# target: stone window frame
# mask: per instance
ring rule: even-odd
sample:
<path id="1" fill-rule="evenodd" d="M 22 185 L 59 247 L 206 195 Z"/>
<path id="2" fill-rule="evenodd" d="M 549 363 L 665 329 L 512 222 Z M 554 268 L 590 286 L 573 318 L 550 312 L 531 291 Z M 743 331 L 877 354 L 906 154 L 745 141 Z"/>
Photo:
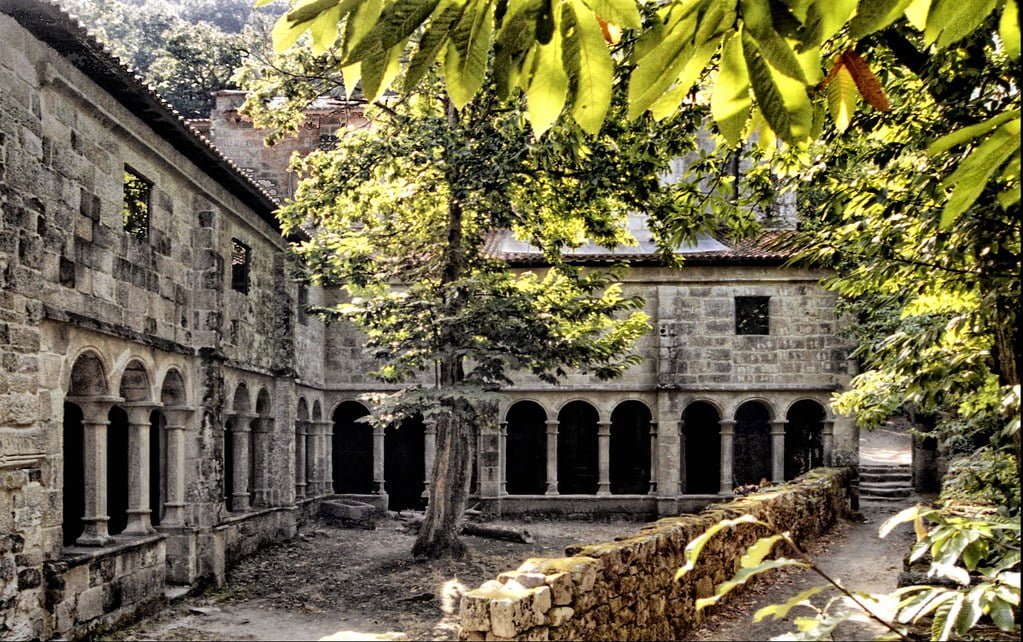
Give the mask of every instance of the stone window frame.
<path id="1" fill-rule="evenodd" d="M 734 300 L 735 310 L 735 335 L 762 336 L 770 334 L 770 296 L 736 296 Z"/>
<path id="2" fill-rule="evenodd" d="M 231 289 L 244 294 L 248 294 L 250 289 L 251 281 L 251 274 L 252 252 L 251 246 L 236 238 L 232 238 L 231 259 L 230 263 L 231 267 Z"/>
<path id="3" fill-rule="evenodd" d="M 124 164 L 123 188 L 124 196 L 122 208 L 123 231 L 140 240 L 148 240 L 150 233 L 152 206 L 152 196 L 154 183 L 130 165 Z M 136 189 L 138 193 L 136 197 L 132 199 L 133 193 Z"/>

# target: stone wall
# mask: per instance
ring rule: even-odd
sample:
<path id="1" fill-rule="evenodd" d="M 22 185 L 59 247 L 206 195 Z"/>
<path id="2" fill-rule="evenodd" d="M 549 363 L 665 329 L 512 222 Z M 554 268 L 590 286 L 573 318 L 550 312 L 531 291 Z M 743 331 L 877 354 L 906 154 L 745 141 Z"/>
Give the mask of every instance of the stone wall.
<path id="1" fill-rule="evenodd" d="M 681 581 L 674 581 L 674 572 L 684 564 L 684 548 L 691 540 L 718 521 L 747 514 L 788 529 L 798 544 L 826 532 L 848 508 L 849 469 L 819 469 L 792 483 L 712 507 L 699 514 L 664 518 L 612 543 L 568 547 L 565 558 L 535 558 L 462 596 L 460 608 L 462 640 L 682 640 L 702 621 L 695 609 L 695 600 L 712 595 L 716 585 L 732 577 L 746 548 L 765 534 L 762 528 L 745 525 L 714 537 L 704 549 L 696 568 Z"/>

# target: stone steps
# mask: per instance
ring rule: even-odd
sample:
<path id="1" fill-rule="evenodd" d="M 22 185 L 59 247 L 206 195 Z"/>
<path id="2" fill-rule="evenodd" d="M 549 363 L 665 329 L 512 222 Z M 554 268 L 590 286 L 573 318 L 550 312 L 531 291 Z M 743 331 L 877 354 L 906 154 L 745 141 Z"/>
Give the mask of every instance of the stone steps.
<path id="1" fill-rule="evenodd" d="M 882 501 L 895 502 L 900 501 L 912 495 L 914 490 L 912 484 L 912 471 L 910 465 L 861 465 L 860 470 L 860 500 L 865 501 Z"/>

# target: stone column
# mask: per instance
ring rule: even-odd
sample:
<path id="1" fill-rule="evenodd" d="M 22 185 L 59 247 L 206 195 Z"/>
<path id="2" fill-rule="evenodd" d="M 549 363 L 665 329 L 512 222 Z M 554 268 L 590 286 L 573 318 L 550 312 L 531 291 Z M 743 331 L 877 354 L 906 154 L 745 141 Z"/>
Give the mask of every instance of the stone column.
<path id="1" fill-rule="evenodd" d="M 253 490 L 252 505 L 258 507 L 266 507 L 271 505 L 271 492 L 269 476 L 270 460 L 270 442 L 273 426 L 273 419 L 268 417 L 258 417 L 251 421 L 253 457 L 254 470 L 250 471 L 253 483 Z"/>
<path id="2" fill-rule="evenodd" d="M 295 485 L 296 499 L 301 499 L 305 497 L 307 484 L 306 477 L 306 446 L 307 422 L 303 421 L 295 421 L 295 442 L 296 464 Z"/>
<path id="3" fill-rule="evenodd" d="M 719 420 L 721 442 L 720 485 L 719 494 L 731 495 L 733 488 L 732 484 L 733 452 L 733 441 L 735 421 L 729 419 Z"/>
<path id="4" fill-rule="evenodd" d="M 333 477 L 333 421 L 321 421 L 321 431 L 323 442 L 323 457 L 322 492 L 329 494 L 334 494 Z"/>
<path id="5" fill-rule="evenodd" d="M 546 463 L 547 481 L 546 495 L 558 495 L 558 477 L 557 473 L 558 457 L 557 441 L 559 420 L 546 420 L 547 434 L 547 441 L 546 445 L 547 457 Z"/>
<path id="6" fill-rule="evenodd" d="M 610 476 L 609 472 L 610 464 L 609 460 L 610 450 L 610 431 L 611 423 L 606 421 L 600 421 L 598 424 L 598 484 L 597 495 L 610 495 Z"/>
<path id="7" fill-rule="evenodd" d="M 678 437 L 679 441 L 679 482 L 680 494 L 685 494 L 688 489 L 686 459 L 686 449 L 685 420 L 679 421 Z"/>
<path id="8" fill-rule="evenodd" d="M 154 409 L 162 406 L 160 402 L 146 401 L 123 403 L 128 419 L 128 459 L 125 463 L 128 467 L 128 499 L 127 522 L 123 535 L 145 535 L 155 532 L 151 523 L 150 490 L 150 448 L 151 414 Z"/>
<path id="9" fill-rule="evenodd" d="M 83 413 L 83 429 L 84 513 L 82 518 L 84 529 L 82 534 L 75 543 L 82 546 L 102 546 L 112 541 L 108 528 L 109 518 L 107 504 L 107 431 L 109 423 L 108 414 L 112 407 L 124 399 L 110 396 L 84 398 L 68 397 L 67 401 L 79 406 Z"/>
<path id="10" fill-rule="evenodd" d="M 508 436 L 507 432 L 508 424 L 507 420 L 499 423 L 499 495 L 503 496 L 508 494 L 507 489 L 507 450 Z"/>
<path id="11" fill-rule="evenodd" d="M 833 461 L 834 439 L 834 421 L 828 420 L 824 420 L 822 428 L 822 435 L 823 465 L 830 466 L 834 465 Z"/>
<path id="12" fill-rule="evenodd" d="M 193 412 L 192 408 L 181 406 L 164 408 L 163 412 L 166 418 L 166 449 L 167 493 L 164 518 L 160 524 L 168 526 L 183 526 L 185 522 L 185 490 L 186 468 L 185 447 L 186 425 Z"/>
<path id="13" fill-rule="evenodd" d="M 376 493 L 379 495 L 385 495 L 384 460 L 385 438 L 385 426 L 373 426 L 373 472 L 374 482 L 377 486 Z"/>
<path id="14" fill-rule="evenodd" d="M 231 440 L 234 460 L 232 472 L 234 487 L 232 498 L 232 512 L 244 512 L 250 510 L 250 496 L 248 490 L 251 471 L 249 465 L 251 442 L 251 422 L 258 417 L 248 413 L 236 413 L 234 417 L 234 427 Z"/>
<path id="15" fill-rule="evenodd" d="M 772 481 L 776 483 L 781 483 L 785 481 L 784 477 L 785 463 L 785 427 L 788 421 L 782 420 L 775 420 L 770 422 L 772 445 L 771 451 L 772 471 Z"/>
<path id="16" fill-rule="evenodd" d="M 664 501 L 659 503 L 661 514 L 673 514 L 677 512 L 675 505 L 667 500 L 674 500 L 679 495 L 679 457 L 680 453 L 679 438 L 679 421 L 673 418 L 673 413 L 665 412 L 658 421 L 658 456 L 657 469 L 658 481 L 657 486 L 659 498 Z"/>
<path id="17" fill-rule="evenodd" d="M 650 426 L 650 484 L 648 492 L 649 495 L 656 495 L 658 486 L 657 484 L 658 466 L 658 423 L 655 421 L 651 421 Z"/>
<path id="18" fill-rule="evenodd" d="M 316 432 L 317 430 L 314 422 L 305 422 L 306 434 L 306 497 L 316 497 L 319 493 L 319 488 L 318 481 L 319 477 L 318 466 L 318 442 Z"/>
<path id="19" fill-rule="evenodd" d="M 436 448 L 437 430 L 436 421 L 424 421 L 424 489 L 422 493 L 423 498 L 429 499 L 431 488 L 432 474 L 436 456 Z"/>

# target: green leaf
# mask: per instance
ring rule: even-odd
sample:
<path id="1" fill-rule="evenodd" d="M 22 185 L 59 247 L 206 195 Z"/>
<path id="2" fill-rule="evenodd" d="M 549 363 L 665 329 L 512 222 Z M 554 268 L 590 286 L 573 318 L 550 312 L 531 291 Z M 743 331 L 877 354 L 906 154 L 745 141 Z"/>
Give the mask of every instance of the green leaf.
<path id="1" fill-rule="evenodd" d="M 457 109 L 462 109 L 481 88 L 486 72 L 493 27 L 493 3 L 489 0 L 474 0 L 466 9 L 455 28 L 451 32 L 445 62 L 445 79 L 448 93 Z"/>
<path id="2" fill-rule="evenodd" d="M 705 70 L 708 64 L 720 46 L 723 36 L 719 36 L 699 47 L 684 67 L 679 77 L 672 88 L 653 103 L 649 109 L 652 116 L 655 120 L 660 120 L 675 113 L 678 109 L 682 101 Z"/>
<path id="3" fill-rule="evenodd" d="M 910 24 L 919 31 L 923 31 L 926 27 L 927 14 L 929 12 L 932 0 L 913 0 L 905 10 L 905 16 Z"/>
<path id="4" fill-rule="evenodd" d="M 633 120 L 641 115 L 672 86 L 694 53 L 691 44 L 693 33 L 683 28 L 671 31 L 640 60 L 630 75 L 628 93 L 628 117 Z M 695 17 L 691 17 L 686 23 L 690 29 L 696 27 Z"/>
<path id="5" fill-rule="evenodd" d="M 850 38 L 858 40 L 889 25 L 903 15 L 906 8 L 913 0 L 860 0 L 856 14 L 850 24 Z"/>
<path id="6" fill-rule="evenodd" d="M 698 612 L 718 602 L 734 589 L 744 584 L 750 579 L 762 573 L 780 568 L 789 567 L 810 568 L 809 564 L 803 561 L 787 558 L 778 558 L 780 559 L 769 560 L 753 567 L 741 569 L 732 579 L 724 582 L 717 587 L 714 595 L 708 598 L 698 599 L 695 605 Z"/>
<path id="7" fill-rule="evenodd" d="M 540 3 L 534 1 L 519 6 L 520 10 L 510 17 L 506 17 L 503 27 L 495 40 L 495 47 L 493 73 L 498 95 L 502 100 L 506 100 L 511 96 L 512 88 L 517 84 L 523 60 L 535 42 L 536 13 Z"/>
<path id="8" fill-rule="evenodd" d="M 932 510 L 919 505 L 915 505 L 904 509 L 884 522 L 879 530 L 879 538 L 885 538 L 897 525 L 907 522 L 913 521 L 919 516 L 924 516 Z"/>
<path id="9" fill-rule="evenodd" d="M 817 0 L 808 7 L 803 36 L 803 46 L 812 49 L 837 33 L 848 21 L 857 5 L 857 0 Z"/>
<path id="10" fill-rule="evenodd" d="M 637 4 L 634 0 L 593 0 L 590 4 L 595 14 L 607 22 L 625 28 L 638 29 L 642 27 L 642 21 Z"/>
<path id="11" fill-rule="evenodd" d="M 772 15 L 767 4 L 759 0 L 741 0 L 740 5 L 745 27 L 744 34 L 755 41 L 763 57 L 778 71 L 805 84 L 807 80 L 795 52 L 786 40 L 775 31 Z"/>
<path id="12" fill-rule="evenodd" d="M 539 137 L 552 126 L 559 116 L 565 104 L 568 88 L 568 78 L 561 60 L 560 34 L 556 30 L 548 44 L 535 47 L 527 60 L 531 62 L 526 89 L 527 105 L 527 114 L 535 136 Z"/>
<path id="13" fill-rule="evenodd" d="M 784 604 L 774 604 L 758 609 L 754 615 L 753 620 L 756 623 L 770 616 L 775 620 L 786 618 L 792 609 L 805 603 L 813 596 L 829 588 L 829 585 L 819 585 L 810 588 L 790 598 Z"/>
<path id="14" fill-rule="evenodd" d="M 342 5 L 337 5 L 325 11 L 315 18 L 309 28 L 311 39 L 311 50 L 314 55 L 321 55 L 332 48 L 338 37 L 338 25 L 342 16 Z M 354 5 L 356 0 L 347 0 L 346 4 Z"/>
<path id="15" fill-rule="evenodd" d="M 720 520 L 687 544 L 684 553 L 686 564 L 677 571 L 675 575 L 676 580 L 683 577 L 694 568 L 702 550 L 712 537 L 722 530 L 742 524 L 754 524 L 770 528 L 767 524 L 757 519 L 752 515 L 747 514 L 737 518 Z"/>
<path id="16" fill-rule="evenodd" d="M 345 60 L 347 64 L 361 61 L 370 48 L 378 46 L 372 43 L 378 42 L 381 49 L 389 49 L 399 42 L 405 41 L 433 12 L 440 0 L 395 0 L 384 8 L 376 22 L 369 31 L 349 52 Z"/>
<path id="17" fill-rule="evenodd" d="M 813 125 L 813 111 L 805 86 L 802 82 L 777 73 L 770 67 L 760 54 L 755 41 L 744 33 L 742 37 L 742 48 L 753 93 L 766 121 L 780 138 L 788 144 L 795 145 L 808 137 Z"/>
<path id="18" fill-rule="evenodd" d="M 1020 176 L 1021 156 L 1018 150 L 1006 165 L 1000 177 L 1002 180 L 1011 181 L 1011 185 L 997 195 L 997 199 L 1000 205 L 1003 209 L 1007 209 L 1021 200 L 1021 185 Z"/>
<path id="19" fill-rule="evenodd" d="M 991 601 L 988 607 L 988 614 L 996 626 L 1003 631 L 1013 631 L 1015 628 L 1015 621 L 1012 606 L 1001 600 L 996 599 Z"/>
<path id="20" fill-rule="evenodd" d="M 957 146 L 973 140 L 1006 122 L 1020 117 L 1020 109 L 1013 109 L 999 114 L 978 124 L 961 128 L 936 140 L 928 146 L 927 153 L 933 157 Z"/>
<path id="21" fill-rule="evenodd" d="M 737 31 L 726 40 L 722 51 L 719 71 L 715 79 L 711 101 L 711 113 L 719 129 L 730 145 L 734 145 L 739 142 L 748 119 L 752 102 L 746 64 L 743 54 L 743 44 L 741 31 Z"/>
<path id="22" fill-rule="evenodd" d="M 1016 60 L 1020 57 L 1021 45 L 1020 29 L 1018 11 L 1018 6 L 1016 0 L 1006 0 L 1002 14 L 1000 18 L 998 32 L 1007 56 L 1012 60 Z"/>
<path id="23" fill-rule="evenodd" d="M 749 547 L 741 558 L 740 563 L 741 568 L 751 568 L 760 564 L 772 551 L 777 543 L 783 540 L 784 536 L 776 534 L 758 539 L 758 541 Z"/>
<path id="24" fill-rule="evenodd" d="M 366 100 L 371 102 L 377 99 L 387 88 L 396 76 L 400 68 L 400 58 L 404 48 L 404 42 L 393 47 L 387 52 L 378 46 L 370 50 L 360 64 L 362 77 L 362 87 Z"/>
<path id="25" fill-rule="evenodd" d="M 290 49 L 310 26 L 311 21 L 299 23 L 294 23 L 288 20 L 287 15 L 281 15 L 276 22 L 271 32 L 271 37 L 275 53 L 280 53 Z"/>
<path id="26" fill-rule="evenodd" d="M 275 0 L 256 0 L 254 4 L 254 8 L 261 8 L 268 5 L 274 1 Z"/>
<path id="27" fill-rule="evenodd" d="M 967 36 L 980 26 L 997 5 L 999 0 L 974 0 L 967 2 L 960 0 L 934 0 L 927 18 L 927 22 L 924 34 L 924 40 L 926 44 L 936 44 L 939 48 L 943 48 Z"/>
<path id="28" fill-rule="evenodd" d="M 611 88 L 614 70 L 612 61 L 600 27 L 593 15 L 581 0 L 568 0 L 562 15 L 563 58 L 575 91 L 572 109 L 574 119 L 584 131 L 592 135 L 598 134 L 611 102 Z"/>
<path id="29" fill-rule="evenodd" d="M 852 76 L 843 64 L 839 66 L 826 89 L 829 110 L 839 132 L 844 132 L 848 127 L 859 100 L 859 94 Z"/>
<path id="30" fill-rule="evenodd" d="M 983 614 L 983 610 L 981 605 L 981 601 L 985 591 L 988 590 L 988 586 L 981 585 L 971 589 L 966 596 L 961 610 L 955 622 L 955 631 L 960 635 L 964 634 L 975 625 Z"/>
<path id="31" fill-rule="evenodd" d="M 955 185 L 953 192 L 942 212 L 940 225 L 941 229 L 948 229 L 962 213 L 974 203 L 983 190 L 992 174 L 1020 147 L 1020 119 L 1016 119 L 1001 126 L 983 143 L 976 148 L 942 184 L 942 186 Z"/>
<path id="32" fill-rule="evenodd" d="M 955 628 L 955 623 L 963 606 L 965 596 L 960 593 L 956 593 L 954 598 L 949 605 L 942 607 L 936 612 L 934 620 L 932 624 L 932 635 L 934 639 L 941 641 L 948 640 Z"/>
<path id="33" fill-rule="evenodd" d="M 339 0 L 300 0 L 285 14 L 288 21 L 294 23 L 309 22 L 328 9 L 338 4 Z"/>
<path id="34" fill-rule="evenodd" d="M 421 80 L 435 60 L 442 49 L 452 27 L 460 17 L 463 9 L 462 5 L 446 2 L 440 6 L 439 14 L 432 19 L 419 41 L 417 50 L 410 61 L 404 78 L 404 90 L 409 93 Z"/>

